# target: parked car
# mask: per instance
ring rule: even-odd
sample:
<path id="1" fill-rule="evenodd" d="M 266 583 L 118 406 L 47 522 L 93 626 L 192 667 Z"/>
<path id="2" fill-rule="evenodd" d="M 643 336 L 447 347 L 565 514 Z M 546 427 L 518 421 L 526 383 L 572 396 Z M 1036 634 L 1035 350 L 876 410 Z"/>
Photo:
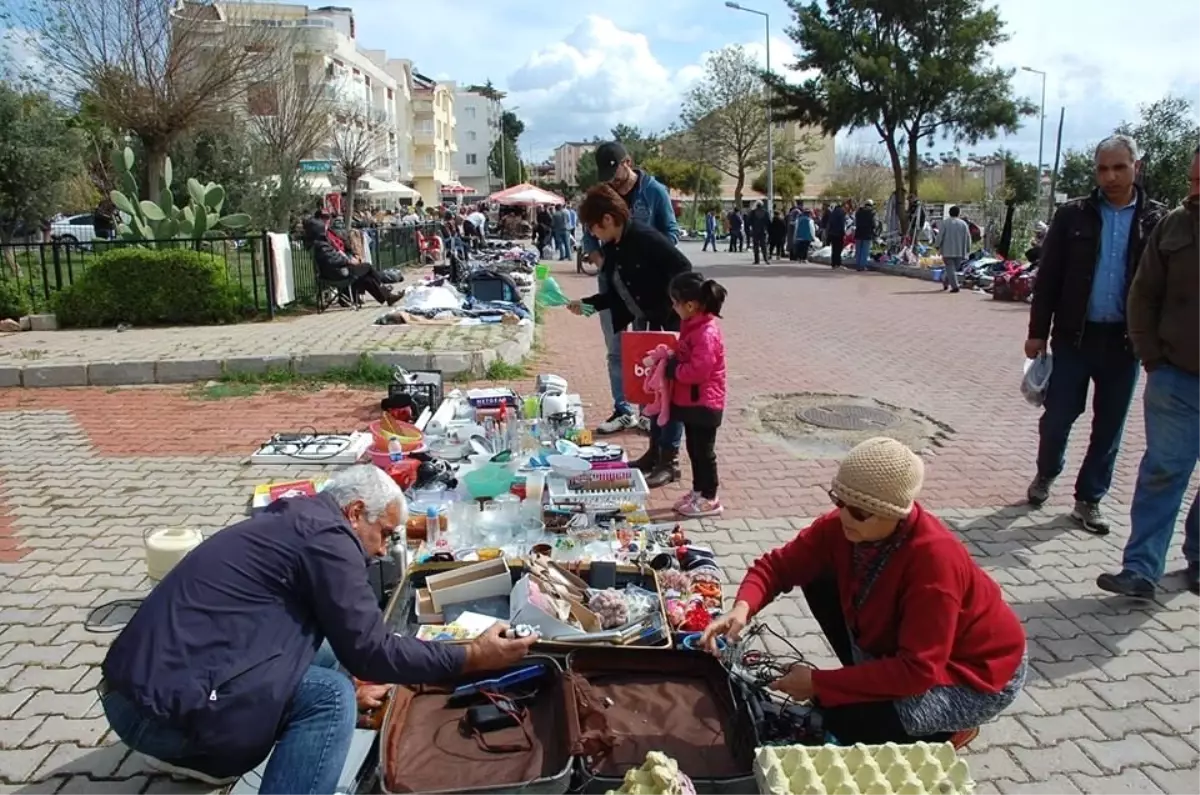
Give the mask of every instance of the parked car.
<path id="1" fill-rule="evenodd" d="M 94 229 L 94 213 L 86 213 L 77 215 L 57 217 L 51 224 L 50 230 L 52 240 L 70 245 L 94 242 L 96 237 Z"/>

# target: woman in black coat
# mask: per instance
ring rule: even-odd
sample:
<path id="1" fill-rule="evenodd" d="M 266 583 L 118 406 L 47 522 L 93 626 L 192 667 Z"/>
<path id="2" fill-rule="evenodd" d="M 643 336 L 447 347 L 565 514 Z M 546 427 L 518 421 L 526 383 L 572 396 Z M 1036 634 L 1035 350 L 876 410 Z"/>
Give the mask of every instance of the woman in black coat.
<path id="1" fill-rule="evenodd" d="M 615 334 L 631 328 L 636 331 L 678 331 L 680 322 L 672 307 L 668 286 L 675 275 L 692 270 L 692 264 L 667 237 L 655 229 L 631 218 L 628 205 L 615 190 L 605 183 L 590 189 L 578 209 L 579 223 L 602 244 L 600 252 L 603 258 L 599 277 L 608 288 L 604 291 L 572 303 L 567 307 L 576 314 L 582 314 L 586 305 L 597 311 L 609 310 Z M 673 421 L 662 427 L 652 423 L 650 449 L 631 465 L 649 473 L 647 480 L 651 486 L 661 486 L 679 479 L 678 455 L 683 429 L 682 423 Z"/>
<path id="2" fill-rule="evenodd" d="M 385 291 L 378 272 L 369 265 L 364 264 L 335 247 L 328 239 L 329 215 L 323 212 L 319 212 L 304 222 L 305 244 L 311 250 L 321 278 L 331 281 L 338 281 L 348 278 L 354 278 L 353 288 L 361 292 L 366 292 L 382 304 L 393 305 L 400 299 L 396 296 L 390 295 Z"/>

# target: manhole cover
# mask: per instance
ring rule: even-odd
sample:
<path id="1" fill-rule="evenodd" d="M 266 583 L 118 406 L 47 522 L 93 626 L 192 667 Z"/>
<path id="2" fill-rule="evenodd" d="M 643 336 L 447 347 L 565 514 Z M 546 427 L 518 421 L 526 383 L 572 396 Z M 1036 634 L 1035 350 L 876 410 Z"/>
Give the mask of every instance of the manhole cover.
<path id="1" fill-rule="evenodd" d="M 804 422 L 823 428 L 838 430 L 853 431 L 882 430 L 889 428 L 899 423 L 901 419 L 891 412 L 882 409 L 852 404 L 829 404 L 799 409 L 796 413 L 797 418 Z"/>

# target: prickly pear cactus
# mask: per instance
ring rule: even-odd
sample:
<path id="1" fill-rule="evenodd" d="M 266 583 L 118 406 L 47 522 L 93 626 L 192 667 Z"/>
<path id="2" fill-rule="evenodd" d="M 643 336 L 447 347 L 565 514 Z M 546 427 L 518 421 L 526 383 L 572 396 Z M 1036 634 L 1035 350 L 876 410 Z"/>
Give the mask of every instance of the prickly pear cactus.
<path id="1" fill-rule="evenodd" d="M 153 245 L 154 241 L 177 239 L 199 240 L 217 231 L 242 229 L 250 224 L 250 216 L 244 213 L 220 215 L 226 192 L 221 186 L 211 182 L 204 186 L 194 178 L 188 178 L 186 187 L 189 203 L 183 208 L 176 206 L 172 187 L 173 177 L 170 157 L 165 160 L 163 173 L 159 176 L 161 189 L 159 201 L 139 200 L 137 182 L 134 176 L 135 159 L 132 150 L 127 147 L 113 151 L 113 164 L 115 172 L 119 174 L 123 190 L 112 190 L 110 195 L 115 207 L 129 219 L 119 225 L 119 233 L 122 240 Z"/>

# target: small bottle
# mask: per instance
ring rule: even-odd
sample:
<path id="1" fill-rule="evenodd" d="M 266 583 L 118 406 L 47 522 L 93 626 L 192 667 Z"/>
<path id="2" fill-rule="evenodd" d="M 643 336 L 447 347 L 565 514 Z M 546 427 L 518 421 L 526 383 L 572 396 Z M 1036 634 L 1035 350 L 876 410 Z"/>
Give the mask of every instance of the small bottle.
<path id="1" fill-rule="evenodd" d="M 388 450 L 390 459 L 393 464 L 399 463 L 403 457 L 403 453 L 402 444 L 397 437 L 390 437 L 388 444 Z"/>
<path id="2" fill-rule="evenodd" d="M 441 524 L 441 515 L 438 506 L 430 505 L 426 511 L 426 543 L 431 548 L 435 545 L 440 535 Z"/>

